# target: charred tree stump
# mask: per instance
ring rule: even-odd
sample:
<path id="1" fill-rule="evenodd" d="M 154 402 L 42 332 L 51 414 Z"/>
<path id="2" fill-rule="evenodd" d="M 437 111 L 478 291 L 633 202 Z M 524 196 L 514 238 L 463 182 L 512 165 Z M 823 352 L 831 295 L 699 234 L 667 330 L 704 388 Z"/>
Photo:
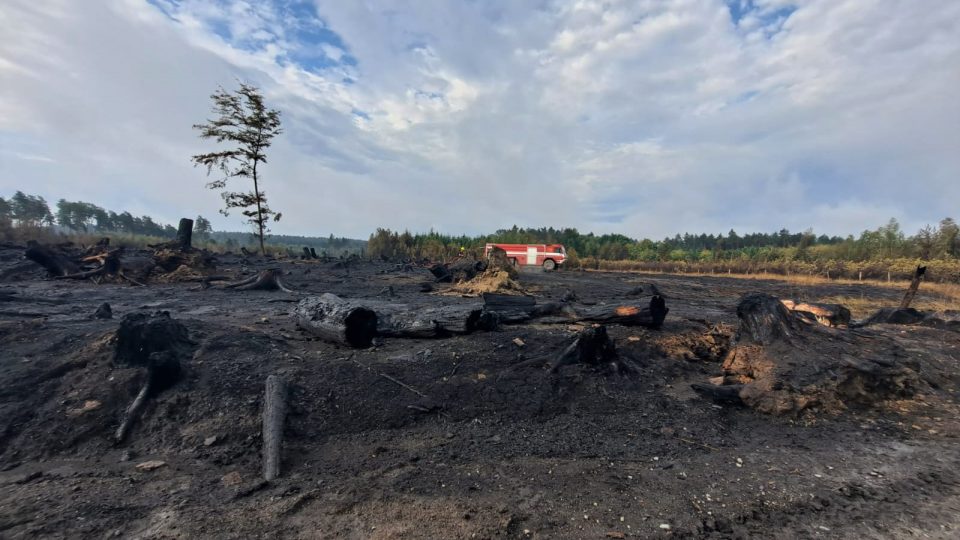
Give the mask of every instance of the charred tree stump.
<path id="1" fill-rule="evenodd" d="M 181 218 L 178 225 L 176 240 L 177 247 L 180 251 L 187 252 L 192 249 L 192 235 L 194 223 L 192 219 L 185 218 Z"/>
<path id="2" fill-rule="evenodd" d="M 263 454 L 263 475 L 265 480 L 270 481 L 280 476 L 283 434 L 286 411 L 287 387 L 285 380 L 277 375 L 271 375 L 266 378 L 262 424 Z"/>
<path id="3" fill-rule="evenodd" d="M 60 277 L 67 276 L 80 272 L 80 267 L 75 262 L 60 252 L 38 243 L 35 241 L 29 241 L 28 246 L 24 254 L 26 258 L 42 266 L 51 276 Z"/>
<path id="4" fill-rule="evenodd" d="M 284 292 L 291 293 L 295 292 L 285 286 L 280 277 L 283 273 L 277 269 L 268 269 L 261 272 L 257 275 L 244 280 L 226 285 L 224 289 L 234 289 L 239 291 L 260 290 L 267 291 L 280 290 Z"/>
<path id="5" fill-rule="evenodd" d="M 181 376 L 181 359 L 190 357 L 194 343 L 189 339 L 187 329 L 181 323 L 170 318 L 168 313 L 163 312 L 152 315 L 138 313 L 127 315 L 122 321 L 116 333 L 116 347 L 114 353 L 114 363 L 125 365 L 146 367 L 147 371 L 142 388 L 125 412 L 124 417 L 114 436 L 115 442 L 119 444 L 125 440 L 133 426 L 139 419 L 149 399 L 176 383 Z"/>
<path id="6" fill-rule="evenodd" d="M 865 335 L 806 323 L 798 312 L 791 311 L 777 298 L 764 294 L 754 294 L 743 297 L 737 309 L 740 324 L 731 348 L 723 362 L 723 375 L 714 386 L 698 384 L 691 385 L 695 391 L 719 403 L 732 404 L 741 403 L 763 413 L 796 416 L 811 410 L 838 412 L 854 405 L 872 405 L 887 399 L 900 399 L 914 395 L 922 384 L 917 365 L 896 341 L 879 335 Z"/>
<path id="7" fill-rule="evenodd" d="M 318 256 L 316 251 L 315 248 L 311 247 L 309 249 L 310 254 L 312 259 L 318 259 Z"/>
<path id="8" fill-rule="evenodd" d="M 93 316 L 96 319 L 112 319 L 113 315 L 112 309 L 109 303 L 105 302 L 98 307 Z"/>
<path id="9" fill-rule="evenodd" d="M 308 247 L 304 246 L 302 249 L 302 257 L 304 260 L 308 260 L 312 258 L 311 253 Z"/>
<path id="10" fill-rule="evenodd" d="M 911 283 L 902 300 L 899 307 L 901 309 L 907 309 L 916 295 L 926 270 L 926 266 L 918 266 L 913 276 Z"/>
<path id="11" fill-rule="evenodd" d="M 436 264 L 428 268 L 429 270 L 434 277 L 436 282 L 441 283 L 449 283 L 453 281 L 453 277 L 449 270 L 445 265 L 441 264 Z"/>
<path id="12" fill-rule="evenodd" d="M 754 342 L 761 345 L 767 345 L 780 340 L 790 340 L 802 330 L 797 317 L 789 311 L 785 305 L 778 299 L 772 296 L 764 294 L 752 294 L 744 297 L 737 308 L 737 314 L 740 321 L 738 336 L 747 336 Z"/>
<path id="13" fill-rule="evenodd" d="M 598 367 L 604 367 L 615 373 L 635 373 L 639 370 L 632 363 L 621 358 L 616 349 L 613 339 L 609 337 L 605 326 L 600 325 L 582 330 L 574 340 L 555 360 L 551 369 L 552 374 L 556 372 L 562 367 L 571 364 L 578 363 Z"/>

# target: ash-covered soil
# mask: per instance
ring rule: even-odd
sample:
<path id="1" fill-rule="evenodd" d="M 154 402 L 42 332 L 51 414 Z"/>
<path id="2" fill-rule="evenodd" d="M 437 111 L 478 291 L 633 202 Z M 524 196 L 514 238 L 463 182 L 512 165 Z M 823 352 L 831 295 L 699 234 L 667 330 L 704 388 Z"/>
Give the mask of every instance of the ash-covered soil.
<path id="1" fill-rule="evenodd" d="M 573 291 L 581 302 L 617 302 L 638 282 L 654 282 L 671 310 L 661 330 L 609 326 L 620 353 L 641 367 L 638 376 L 621 376 L 575 365 L 553 373 L 538 366 L 507 369 L 526 359 L 558 356 L 578 330 L 566 324 L 527 324 L 443 339 L 381 339 L 372 348 L 357 350 L 322 342 L 297 329 L 290 314 L 298 298 L 323 292 L 421 306 L 477 300 L 420 291 L 430 272 L 383 263 L 334 264 L 309 261 L 270 261 L 223 256 L 218 270 L 244 277 L 266 268 L 282 268 L 284 283 L 298 293 L 202 289 L 195 283 L 136 286 L 48 280 L 37 270 L 0 284 L 6 298 L 0 307 L 0 538 L 955 538 L 960 536 L 960 456 L 957 393 L 960 333 L 925 327 L 878 325 L 856 330 L 866 337 L 893 338 L 919 364 L 925 386 L 913 398 L 803 417 L 778 417 L 704 400 L 688 386 L 716 375 L 737 325 L 736 308 L 740 296 L 751 291 L 806 299 L 850 293 L 851 286 L 805 288 L 791 283 L 712 277 L 523 271 L 519 282 L 543 302 Z M 165 311 L 187 327 L 195 348 L 179 382 L 152 398 L 124 444 L 114 444 L 113 434 L 144 379 L 143 369 L 113 364 L 114 335 L 124 314 Z M 291 386 L 280 479 L 261 482 L 261 414 L 265 378 L 280 373 Z M 898 292 L 862 284 L 853 293 L 898 303 Z M 0 271 L 20 262 L 20 250 L 0 250 Z M 112 305 L 113 319 L 92 318 L 103 301 Z"/>

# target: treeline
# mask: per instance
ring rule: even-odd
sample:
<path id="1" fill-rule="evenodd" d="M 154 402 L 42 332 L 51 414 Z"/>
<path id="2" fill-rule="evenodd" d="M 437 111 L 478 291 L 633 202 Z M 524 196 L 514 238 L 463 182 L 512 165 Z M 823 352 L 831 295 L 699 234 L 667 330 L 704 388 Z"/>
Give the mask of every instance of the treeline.
<path id="1" fill-rule="evenodd" d="M 47 202 L 42 196 L 30 195 L 17 191 L 8 201 L 0 196 L 0 223 L 15 227 L 26 228 L 49 226 L 56 225 L 71 232 L 86 233 L 97 232 L 101 233 L 114 232 L 161 237 L 174 237 L 177 229 L 169 224 L 158 223 L 149 216 L 135 216 L 128 212 L 117 213 L 86 202 L 73 202 L 61 199 L 55 204 L 56 212 L 52 212 Z"/>
<path id="2" fill-rule="evenodd" d="M 748 262 L 752 263 L 838 261 L 871 261 L 892 259 L 953 260 L 960 258 L 960 228 L 952 218 L 945 218 L 936 226 L 927 226 L 911 236 L 906 235 L 895 218 L 874 230 L 865 230 L 858 236 L 837 237 L 817 236 L 810 230 L 800 233 L 793 233 L 785 229 L 771 233 L 755 233 L 740 235 L 732 230 L 725 234 L 678 235 L 658 241 L 647 239 L 638 240 L 619 234 L 583 234 L 572 228 L 514 228 L 497 231 L 490 235 L 474 237 L 443 235 L 432 231 L 425 234 L 398 233 L 387 229 L 378 229 L 368 240 L 368 253 L 375 257 L 398 258 L 441 258 L 455 255 L 461 246 L 477 254 L 487 242 L 501 243 L 564 244 L 573 263 L 580 259 L 672 263 L 723 262 Z"/>
<path id="3" fill-rule="evenodd" d="M 43 227 L 59 228 L 59 232 L 87 234 L 119 234 L 148 237 L 173 238 L 176 234 L 176 227 L 171 224 L 160 223 L 149 216 L 135 216 L 126 211 L 118 213 L 88 202 L 59 200 L 53 210 L 43 196 L 29 195 L 18 190 L 10 199 L 0 198 L 0 233 L 12 228 L 31 229 Z M 366 241 L 339 237 L 311 237 L 291 235 L 270 235 L 269 242 L 273 247 L 290 248 L 297 252 L 304 246 L 313 247 L 332 256 L 341 256 L 344 252 L 361 254 L 366 246 Z M 202 216 L 197 216 L 194 220 L 194 238 L 211 246 L 219 246 L 228 250 L 236 250 L 242 246 L 251 247 L 255 245 L 255 236 L 247 232 L 213 231 L 210 221 Z"/>
<path id="4" fill-rule="evenodd" d="M 296 235 L 281 235 L 273 234 L 266 237 L 269 246 L 283 248 L 298 255 L 303 247 L 313 247 L 321 254 L 332 256 L 343 256 L 345 251 L 348 254 L 364 254 L 367 242 L 362 240 L 338 237 L 331 235 L 327 237 L 312 237 Z M 242 246 L 250 247 L 255 245 L 255 236 L 250 233 L 240 232 L 214 231 L 208 236 L 207 241 L 216 245 L 220 245 L 229 250 L 235 250 Z"/>

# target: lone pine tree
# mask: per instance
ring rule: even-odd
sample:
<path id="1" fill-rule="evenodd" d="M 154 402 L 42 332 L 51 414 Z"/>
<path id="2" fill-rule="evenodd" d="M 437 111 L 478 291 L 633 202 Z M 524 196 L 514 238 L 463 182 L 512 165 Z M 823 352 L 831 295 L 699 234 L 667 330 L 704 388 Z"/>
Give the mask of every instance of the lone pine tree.
<path id="1" fill-rule="evenodd" d="M 281 133 L 280 111 L 266 108 L 263 97 L 257 87 L 242 83 L 237 91 L 229 92 L 221 87 L 212 96 L 214 117 L 203 124 L 193 125 L 203 139 L 213 139 L 218 143 L 226 143 L 234 148 L 192 156 L 192 161 L 207 168 L 208 176 L 215 168 L 222 174 L 223 178 L 207 183 L 209 189 L 221 189 L 226 208 L 219 212 L 226 216 L 232 208 L 240 208 L 242 213 L 253 226 L 259 238 L 261 253 L 265 253 L 264 244 L 264 234 L 269 220 L 279 221 L 281 214 L 268 208 L 265 192 L 260 189 L 261 175 L 257 167 L 267 162 L 265 151 L 271 144 L 272 139 Z M 253 190 L 249 192 L 228 191 L 227 187 L 228 181 L 238 177 L 252 180 Z"/>

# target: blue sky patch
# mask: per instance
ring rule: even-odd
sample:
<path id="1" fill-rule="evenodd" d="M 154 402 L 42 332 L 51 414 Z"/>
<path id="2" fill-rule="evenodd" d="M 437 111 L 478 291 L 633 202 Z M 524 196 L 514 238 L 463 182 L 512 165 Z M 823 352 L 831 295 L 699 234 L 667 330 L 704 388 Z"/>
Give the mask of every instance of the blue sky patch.
<path id="1" fill-rule="evenodd" d="M 747 16 L 755 16 L 760 22 L 760 27 L 765 28 L 768 37 L 779 31 L 782 26 L 784 21 L 797 9 L 795 6 L 786 6 L 781 8 L 770 10 L 765 10 L 755 5 L 753 0 L 725 0 L 733 23 L 737 25 Z"/>
<path id="2" fill-rule="evenodd" d="M 321 18 L 312 2 L 301 0 L 277 0 L 258 5 L 250 10 L 251 20 L 260 23 L 260 27 L 244 36 L 233 35 L 230 22 L 236 16 L 231 9 L 234 4 L 233 0 L 216 0 L 215 5 L 220 9 L 218 14 L 201 19 L 209 30 L 235 48 L 249 52 L 259 52 L 269 44 L 282 44 L 285 58 L 278 59 L 281 64 L 291 63 L 307 71 L 317 72 L 330 68 L 346 66 L 351 67 L 358 65 L 357 59 L 350 54 L 350 49 L 341 36 L 329 28 L 325 20 Z M 181 0 L 146 0 L 173 21 L 179 22 L 179 12 L 185 8 Z"/>

